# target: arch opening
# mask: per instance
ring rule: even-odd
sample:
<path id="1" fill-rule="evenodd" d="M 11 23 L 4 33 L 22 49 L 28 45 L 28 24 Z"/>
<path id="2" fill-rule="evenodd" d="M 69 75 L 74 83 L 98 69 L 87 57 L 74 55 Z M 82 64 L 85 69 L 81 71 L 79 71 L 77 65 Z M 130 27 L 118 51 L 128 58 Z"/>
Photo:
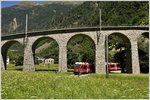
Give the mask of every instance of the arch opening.
<path id="1" fill-rule="evenodd" d="M 108 38 L 108 43 L 109 51 L 108 49 L 109 57 L 108 59 L 109 63 L 109 72 L 116 72 L 120 71 L 120 73 L 132 73 L 132 67 L 131 52 L 131 44 L 129 39 L 128 38 L 128 37 L 121 33 L 113 33 L 109 35 Z M 121 67 L 121 69 L 118 69 L 118 67 Z M 112 65 L 114 66 L 111 66 Z M 117 68 L 114 68 L 115 67 Z"/>
<path id="2" fill-rule="evenodd" d="M 34 43 L 33 42 L 32 49 L 34 60 L 35 66 L 36 64 L 35 69 L 37 71 L 57 71 L 58 69 L 58 64 L 59 48 L 58 43 L 53 38 L 49 37 L 40 37 L 42 38 L 38 38 Z"/>
<path id="3" fill-rule="evenodd" d="M 1 51 L 3 59 L 5 69 L 8 70 L 6 69 L 11 70 L 9 69 L 18 70 L 22 70 L 23 66 L 22 68 L 23 62 L 23 52 L 24 54 L 23 45 L 21 43 L 15 40 L 11 40 L 11 41 L 6 42 L 2 47 Z"/>
<path id="4" fill-rule="evenodd" d="M 140 71 L 142 73 L 149 73 L 149 33 L 147 32 L 143 33 L 142 33 L 138 39 L 138 51 L 139 57 Z"/>
<path id="5" fill-rule="evenodd" d="M 95 44 L 93 40 L 87 35 L 81 34 L 77 34 L 70 38 L 67 44 L 67 59 L 68 71 L 75 71 L 75 63 L 79 62 L 82 63 L 86 63 L 91 64 L 89 65 L 93 67 L 90 69 L 93 69 L 89 72 L 95 72 Z M 80 67 L 82 67 L 81 64 Z"/>

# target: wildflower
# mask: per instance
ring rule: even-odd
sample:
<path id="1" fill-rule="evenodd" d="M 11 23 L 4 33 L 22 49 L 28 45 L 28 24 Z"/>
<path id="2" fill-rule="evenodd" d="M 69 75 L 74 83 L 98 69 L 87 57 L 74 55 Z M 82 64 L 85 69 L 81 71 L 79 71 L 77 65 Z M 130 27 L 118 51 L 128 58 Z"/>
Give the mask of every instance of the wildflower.
<path id="1" fill-rule="evenodd" d="M 116 92 L 118 90 L 115 89 L 112 91 Z"/>
<path id="2" fill-rule="evenodd" d="M 32 96 L 29 98 L 34 99 L 32 98 L 37 98 L 37 96 Z"/>
<path id="3" fill-rule="evenodd" d="M 130 89 L 130 91 L 133 91 L 135 89 Z"/>
<path id="4" fill-rule="evenodd" d="M 121 96 L 123 98 L 127 96 Z"/>

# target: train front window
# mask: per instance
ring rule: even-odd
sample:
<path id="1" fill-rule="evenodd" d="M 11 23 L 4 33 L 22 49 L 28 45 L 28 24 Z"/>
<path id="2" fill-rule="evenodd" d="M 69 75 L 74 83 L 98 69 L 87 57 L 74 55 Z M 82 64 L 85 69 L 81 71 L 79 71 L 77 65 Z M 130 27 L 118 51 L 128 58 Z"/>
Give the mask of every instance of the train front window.
<path id="1" fill-rule="evenodd" d="M 84 66 L 84 69 L 87 69 L 87 66 Z"/>
<path id="2" fill-rule="evenodd" d="M 80 64 L 76 64 L 75 67 L 76 68 L 80 68 Z"/>

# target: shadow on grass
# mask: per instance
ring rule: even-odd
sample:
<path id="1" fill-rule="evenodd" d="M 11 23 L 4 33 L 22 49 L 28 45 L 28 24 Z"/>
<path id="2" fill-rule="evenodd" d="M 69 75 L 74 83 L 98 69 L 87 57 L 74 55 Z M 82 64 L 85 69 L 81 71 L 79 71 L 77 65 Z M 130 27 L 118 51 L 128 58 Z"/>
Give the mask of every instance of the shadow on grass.
<path id="1" fill-rule="evenodd" d="M 58 69 L 54 69 L 44 68 L 35 68 L 35 71 L 39 72 L 40 71 L 45 71 L 58 72 Z M 19 71 L 23 71 L 23 68 L 8 68 L 5 70 L 13 70 L 16 71 L 14 70 Z M 73 72 L 73 69 L 67 69 L 67 72 Z"/>
<path id="2" fill-rule="evenodd" d="M 35 71 L 50 71 L 57 72 L 59 70 L 53 69 L 35 69 Z"/>
<path id="3" fill-rule="evenodd" d="M 73 72 L 73 69 L 68 69 L 67 72 Z"/>
<path id="4" fill-rule="evenodd" d="M 23 71 L 23 68 L 9 68 L 5 70 L 14 70 L 19 71 Z"/>

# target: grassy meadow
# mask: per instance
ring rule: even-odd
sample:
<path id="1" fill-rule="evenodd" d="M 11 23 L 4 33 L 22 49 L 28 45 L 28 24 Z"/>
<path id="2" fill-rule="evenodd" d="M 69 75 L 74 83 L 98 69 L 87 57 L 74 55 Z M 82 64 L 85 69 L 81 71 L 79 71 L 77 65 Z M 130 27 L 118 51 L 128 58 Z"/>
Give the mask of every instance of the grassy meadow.
<path id="1" fill-rule="evenodd" d="M 82 75 L 78 77 L 78 76 L 73 75 L 73 72 L 61 73 L 57 73 L 55 70 L 57 69 L 57 65 L 45 67 L 42 68 L 42 65 L 38 66 L 36 66 L 36 71 L 34 72 L 26 72 L 20 71 L 22 67 L 16 67 L 20 70 L 14 70 L 12 65 L 7 69 L 9 70 L 3 71 L 1 73 L 2 84 L 1 95 L 2 99 L 27 99 L 25 98 L 32 99 L 84 99 L 148 99 L 149 97 L 149 78 L 148 74 L 141 74 L 137 75 L 129 74 L 109 74 L 109 78 L 107 79 L 106 80 L 105 75 L 96 74 Z"/>

